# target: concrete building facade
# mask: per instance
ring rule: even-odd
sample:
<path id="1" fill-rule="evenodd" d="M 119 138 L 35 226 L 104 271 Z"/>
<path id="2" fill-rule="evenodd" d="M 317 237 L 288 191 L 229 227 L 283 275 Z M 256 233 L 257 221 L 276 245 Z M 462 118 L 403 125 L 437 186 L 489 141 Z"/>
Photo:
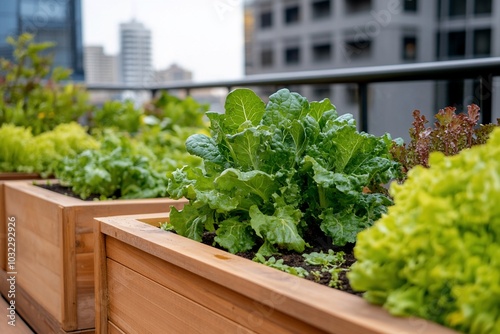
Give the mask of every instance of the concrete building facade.
<path id="1" fill-rule="evenodd" d="M 245 2 L 245 73 L 249 75 L 256 74 L 400 64 L 480 57 L 500 56 L 500 2 L 491 0 L 441 0 L 437 1 L 401 0 L 256 0 Z M 395 136 L 405 138 L 412 121 L 411 112 L 419 108 L 432 121 L 433 115 L 440 108 L 453 104 L 459 108 L 476 101 L 478 96 L 475 91 L 478 85 L 474 80 L 457 82 L 435 82 L 429 81 L 374 84 L 369 85 L 369 132 L 377 134 L 389 132 Z M 357 85 L 311 85 L 292 88 L 313 101 L 329 97 L 337 107 L 339 113 L 352 113 L 357 118 Z M 495 117 L 500 117 L 500 100 L 498 79 L 490 81 L 494 105 L 484 106 L 493 109 Z M 267 89 L 263 95 L 273 92 Z"/>
<path id="2" fill-rule="evenodd" d="M 152 51 L 151 31 L 145 27 L 142 23 L 133 20 L 129 22 L 120 24 L 120 71 L 122 83 L 129 85 L 136 85 L 147 84 L 153 80 Z"/>
<path id="3" fill-rule="evenodd" d="M 114 84 L 119 83 L 119 67 L 118 56 L 109 55 L 105 54 L 103 46 L 86 46 L 84 49 L 84 64 L 86 76 L 86 83 L 91 84 Z"/>

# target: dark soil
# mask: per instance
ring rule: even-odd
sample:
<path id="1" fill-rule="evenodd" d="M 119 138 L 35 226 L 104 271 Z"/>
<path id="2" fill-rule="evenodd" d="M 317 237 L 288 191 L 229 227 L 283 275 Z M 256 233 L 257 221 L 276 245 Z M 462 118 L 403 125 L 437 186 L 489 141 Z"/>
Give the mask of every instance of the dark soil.
<path id="1" fill-rule="evenodd" d="M 343 247 L 339 247 L 333 246 L 331 240 L 325 237 L 319 237 L 309 238 L 305 237 L 306 241 L 312 248 L 307 248 L 305 253 L 319 252 L 328 253 L 328 250 L 331 249 L 336 252 L 341 251 L 345 253 L 345 261 L 341 266 L 343 270 L 339 275 L 339 280 L 337 289 L 355 295 L 361 296 L 362 292 L 354 291 L 351 287 L 346 274 L 349 270 L 351 265 L 356 261 L 353 252 L 354 244 L 349 244 Z M 272 255 L 276 260 L 283 259 L 283 263 L 289 266 L 296 267 L 301 267 L 310 272 L 314 271 L 321 272 L 322 267 L 306 263 L 305 259 L 302 255 L 295 252 L 285 250 L 281 250 L 279 254 Z M 331 278 L 331 274 L 327 272 L 322 272 L 320 276 L 310 274 L 304 279 L 307 279 L 322 285 L 328 286 Z M 215 233 L 211 232 L 204 232 L 202 243 L 221 249 L 214 241 Z M 252 260 L 255 256 L 257 249 L 242 253 L 237 253 L 236 255 Z M 322 231 L 321 234 L 316 235 L 323 235 Z"/>
<path id="2" fill-rule="evenodd" d="M 81 199 L 82 200 L 78 194 L 74 193 L 70 187 L 64 186 L 58 183 L 40 184 L 36 184 L 35 182 L 35 185 L 45 189 L 47 189 L 55 192 L 61 194 L 75 198 Z M 85 201 L 89 201 L 100 200 L 100 196 L 98 195 L 92 195 L 85 199 Z"/>
<path id="3" fill-rule="evenodd" d="M 323 232 L 319 230 L 317 231 L 309 231 L 304 238 L 311 247 L 306 250 L 306 253 L 321 252 L 328 253 L 328 250 L 331 249 L 336 252 L 341 251 L 345 253 L 345 262 L 340 266 L 344 270 L 339 273 L 339 283 L 337 289 L 356 295 L 361 295 L 362 293 L 354 291 L 351 287 L 346 274 L 352 264 L 356 261 L 353 252 L 354 244 L 349 244 L 343 247 L 339 247 L 333 246 L 331 240 L 323 236 Z M 331 278 L 331 274 L 327 272 L 321 272 L 321 266 L 317 266 L 306 263 L 305 258 L 300 254 L 282 249 L 279 254 L 273 255 L 276 260 L 283 259 L 283 263 L 292 267 L 301 267 L 310 272 L 314 271 L 322 273 L 318 277 L 311 274 L 305 278 L 323 285 L 328 286 Z M 35 184 L 38 186 L 67 196 L 82 199 L 76 194 L 68 187 L 56 183 L 52 184 Z M 214 241 L 215 233 L 204 232 L 202 243 L 221 249 Z M 257 249 L 251 251 L 235 254 L 244 258 L 252 260 L 255 256 Z M 99 195 L 95 195 L 85 199 L 88 201 L 99 200 Z"/>

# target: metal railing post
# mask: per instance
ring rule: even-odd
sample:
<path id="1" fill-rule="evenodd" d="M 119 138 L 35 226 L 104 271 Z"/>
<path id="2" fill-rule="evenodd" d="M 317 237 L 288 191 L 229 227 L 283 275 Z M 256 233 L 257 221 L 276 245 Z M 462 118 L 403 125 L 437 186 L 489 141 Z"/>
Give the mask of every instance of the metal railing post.
<path id="1" fill-rule="evenodd" d="M 358 97 L 359 111 L 358 124 L 361 131 L 368 132 L 368 84 L 363 82 L 362 83 L 358 83 Z"/>

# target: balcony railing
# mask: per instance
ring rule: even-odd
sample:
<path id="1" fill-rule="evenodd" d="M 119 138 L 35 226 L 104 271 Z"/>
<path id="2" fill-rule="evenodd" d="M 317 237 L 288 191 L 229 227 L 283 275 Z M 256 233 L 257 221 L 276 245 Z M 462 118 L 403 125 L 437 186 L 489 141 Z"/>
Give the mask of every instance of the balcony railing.
<path id="1" fill-rule="evenodd" d="M 492 92 L 493 77 L 500 76 L 500 57 L 446 61 L 406 64 L 321 70 L 253 75 L 237 80 L 202 82 L 190 82 L 159 85 L 151 84 L 134 86 L 89 84 L 87 88 L 91 90 L 119 91 L 130 90 L 134 91 L 147 90 L 151 92 L 153 96 L 159 91 L 167 90 L 186 90 L 188 95 L 194 89 L 226 87 L 229 91 L 236 87 L 282 86 L 293 85 L 326 84 L 340 84 L 353 83 L 358 85 L 359 109 L 359 116 L 358 123 L 361 130 L 367 131 L 368 117 L 368 85 L 374 83 L 431 80 L 451 80 L 474 79 L 479 80 L 481 91 Z M 490 123 L 492 119 L 492 110 L 482 109 L 482 124 Z M 480 104 L 487 99 L 492 99 L 491 94 L 479 94 Z"/>

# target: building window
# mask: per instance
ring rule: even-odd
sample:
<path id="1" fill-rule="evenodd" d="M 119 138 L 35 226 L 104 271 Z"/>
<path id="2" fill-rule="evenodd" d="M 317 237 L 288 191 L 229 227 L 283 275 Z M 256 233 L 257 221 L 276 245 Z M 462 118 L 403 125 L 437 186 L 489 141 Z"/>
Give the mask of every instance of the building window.
<path id="1" fill-rule="evenodd" d="M 287 47 L 285 50 L 285 64 L 288 65 L 295 65 L 299 64 L 300 60 L 300 51 L 299 47 L 295 46 L 296 47 Z"/>
<path id="2" fill-rule="evenodd" d="M 490 56 L 491 54 L 491 29 L 481 29 L 479 30 L 475 30 L 474 33 L 474 56 Z"/>
<path id="3" fill-rule="evenodd" d="M 290 24 L 298 23 L 300 20 L 300 9 L 298 5 L 295 5 L 285 8 L 285 24 L 289 25 Z"/>
<path id="4" fill-rule="evenodd" d="M 466 37 L 465 31 L 459 31 L 457 32 L 448 32 L 448 56 L 452 58 L 461 57 L 465 56 L 465 35 Z"/>
<path id="5" fill-rule="evenodd" d="M 321 0 L 317 1 L 312 2 L 312 15 L 313 19 L 318 19 L 330 17 L 331 13 L 331 1 L 329 0 Z"/>
<path id="6" fill-rule="evenodd" d="M 461 16 L 465 16 L 466 10 L 466 0 L 449 0 L 449 15 L 450 17 Z"/>
<path id="7" fill-rule="evenodd" d="M 404 11 L 407 12 L 416 12 L 417 10 L 417 0 L 405 0 L 404 3 Z"/>
<path id="8" fill-rule="evenodd" d="M 403 36 L 402 53 L 402 59 L 408 61 L 415 61 L 417 58 L 417 38 L 413 36 L 405 36 L 404 38 Z"/>
<path id="9" fill-rule="evenodd" d="M 368 12 L 370 11 L 372 6 L 371 1 L 372 0 L 345 0 L 345 5 L 346 11 L 349 15 L 350 14 L 361 12 Z"/>
<path id="10" fill-rule="evenodd" d="M 327 42 L 323 43 L 313 45 L 312 49 L 313 53 L 313 58 L 314 62 L 328 62 L 331 60 L 331 56 L 332 52 L 331 43 Z"/>
<path id="11" fill-rule="evenodd" d="M 261 52 L 260 59 L 261 57 L 261 66 L 264 67 L 268 67 L 273 66 L 274 60 L 273 50 L 271 49 L 262 49 Z"/>
<path id="12" fill-rule="evenodd" d="M 262 28 L 263 29 L 272 27 L 272 12 L 268 11 L 270 12 L 262 12 L 260 15 L 260 28 Z"/>
<path id="13" fill-rule="evenodd" d="M 371 55 L 372 45 L 372 41 L 368 39 L 356 39 L 354 40 L 349 40 L 345 42 L 345 55 L 350 59 L 356 59 L 368 57 Z"/>
<path id="14" fill-rule="evenodd" d="M 492 12 L 492 1 L 490 0 L 475 0 L 474 3 L 474 14 L 491 14 Z"/>

